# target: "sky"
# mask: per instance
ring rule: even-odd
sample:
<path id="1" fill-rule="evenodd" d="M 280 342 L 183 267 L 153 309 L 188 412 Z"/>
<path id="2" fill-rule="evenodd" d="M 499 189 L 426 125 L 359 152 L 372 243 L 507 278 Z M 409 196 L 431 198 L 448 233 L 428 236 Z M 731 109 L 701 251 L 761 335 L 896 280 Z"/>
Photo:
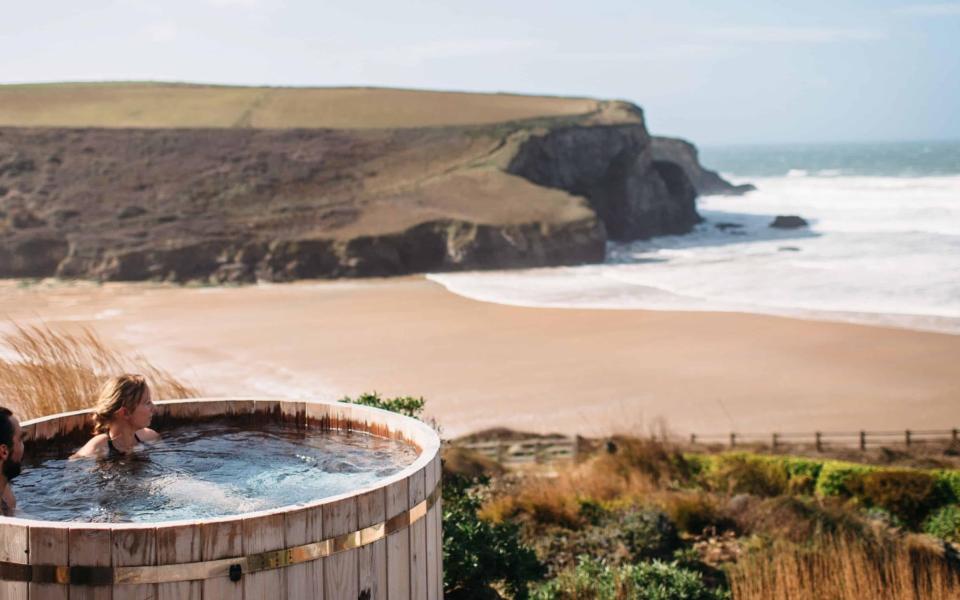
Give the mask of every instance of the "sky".
<path id="1" fill-rule="evenodd" d="M 0 83 L 64 81 L 147 80 L 260 85 L 325 86 L 354 85 L 581 96 L 630 100 L 644 108 L 650 130 L 659 135 L 678 135 L 706 145 L 754 143 L 960 139 L 960 1 L 935 3 L 894 0 L 848 0 L 789 2 L 730 0 L 594 0 L 588 1 L 494 0 L 466 2 L 458 0 L 204 0 L 0 1 Z"/>

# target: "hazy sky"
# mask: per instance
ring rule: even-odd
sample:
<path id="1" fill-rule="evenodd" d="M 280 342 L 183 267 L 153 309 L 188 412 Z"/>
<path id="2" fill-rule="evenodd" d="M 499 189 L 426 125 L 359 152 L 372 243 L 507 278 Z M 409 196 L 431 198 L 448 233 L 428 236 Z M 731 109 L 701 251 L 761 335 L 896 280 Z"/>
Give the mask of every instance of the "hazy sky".
<path id="1" fill-rule="evenodd" d="M 23 1 L 0 0 L 0 83 L 79 80 L 155 80 L 274 85 L 368 85 L 624 98 L 642 105 L 653 133 L 685 136 L 699 143 L 886 140 L 960 138 L 960 1 L 935 3 L 883 0 L 806 0 L 802 2 L 587 0 L 578 1 L 500 0 L 352 0 L 205 0 Z"/>

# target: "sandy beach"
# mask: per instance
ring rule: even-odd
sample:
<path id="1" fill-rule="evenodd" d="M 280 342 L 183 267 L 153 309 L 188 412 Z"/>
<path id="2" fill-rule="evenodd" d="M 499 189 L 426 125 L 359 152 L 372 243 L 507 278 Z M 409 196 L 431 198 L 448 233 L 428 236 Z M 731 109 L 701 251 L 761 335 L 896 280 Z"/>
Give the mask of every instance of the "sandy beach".
<path id="1" fill-rule="evenodd" d="M 301 283 L 282 285 L 194 288 L 141 284 L 40 283 L 29 287 L 6 281 L 0 287 L 0 315 L 24 323 L 43 321 L 54 327 L 90 327 L 123 351 L 138 352 L 213 396 L 313 397 L 327 399 L 374 390 L 387 395 L 423 395 L 429 410 L 450 437 L 497 425 L 533 431 L 600 435 L 612 432 L 646 431 L 664 424 L 677 434 L 704 433 L 923 428 L 945 428 L 960 425 L 960 336 L 897 329 L 744 314 L 615 310 L 532 309 L 505 306 L 464 299 L 421 277 L 400 279 Z"/>

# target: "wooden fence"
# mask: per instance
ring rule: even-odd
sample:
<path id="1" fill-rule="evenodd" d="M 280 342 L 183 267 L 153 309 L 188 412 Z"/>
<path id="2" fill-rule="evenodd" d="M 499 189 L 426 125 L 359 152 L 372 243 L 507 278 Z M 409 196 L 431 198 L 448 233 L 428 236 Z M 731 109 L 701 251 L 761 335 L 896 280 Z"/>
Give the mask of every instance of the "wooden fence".
<path id="1" fill-rule="evenodd" d="M 934 443 L 946 443 L 957 444 L 960 439 L 960 428 L 939 430 L 923 430 L 877 431 L 833 432 L 786 433 L 752 434 L 735 433 L 702 435 L 692 433 L 689 439 L 690 445 L 705 444 L 724 444 L 732 448 L 740 444 L 763 444 L 775 449 L 786 446 L 813 446 L 819 451 L 828 445 L 832 446 L 857 447 L 864 452 L 871 446 L 901 445 L 908 447 Z"/>
<path id="2" fill-rule="evenodd" d="M 547 463 L 563 461 L 575 461 L 579 450 L 576 438 L 557 436 L 555 437 L 531 438 L 519 440 L 498 440 L 482 442 L 460 443 L 456 445 L 473 451 L 504 464 L 533 463 Z"/>
<path id="3" fill-rule="evenodd" d="M 960 444 L 960 428 L 938 430 L 925 430 L 828 432 L 749 434 L 740 433 L 718 434 L 690 434 L 689 445 L 723 445 L 734 448 L 740 445 L 764 445 L 775 449 L 793 446 L 811 446 L 820 451 L 829 446 L 836 447 L 858 448 L 863 451 L 871 447 L 896 445 L 908 447 L 915 447 L 927 444 Z M 504 464 L 529 464 L 574 461 L 583 450 L 578 439 L 573 437 L 553 436 L 549 437 L 462 443 L 456 445 L 473 451 Z"/>

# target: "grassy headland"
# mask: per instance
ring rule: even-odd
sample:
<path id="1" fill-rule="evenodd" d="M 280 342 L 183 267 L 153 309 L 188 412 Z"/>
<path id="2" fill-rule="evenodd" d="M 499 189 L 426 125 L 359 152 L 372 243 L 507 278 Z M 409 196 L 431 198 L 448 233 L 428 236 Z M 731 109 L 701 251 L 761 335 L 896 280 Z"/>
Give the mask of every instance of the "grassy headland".
<path id="1" fill-rule="evenodd" d="M 337 88 L 224 86 L 193 84 L 136 82 L 105 82 L 101 83 L 61 83 L 0 86 L 0 126 L 39 127 L 177 128 L 344 129 L 408 128 L 489 124 L 538 118 L 582 115 L 597 111 L 599 102 L 594 99 L 356 87 Z"/>

